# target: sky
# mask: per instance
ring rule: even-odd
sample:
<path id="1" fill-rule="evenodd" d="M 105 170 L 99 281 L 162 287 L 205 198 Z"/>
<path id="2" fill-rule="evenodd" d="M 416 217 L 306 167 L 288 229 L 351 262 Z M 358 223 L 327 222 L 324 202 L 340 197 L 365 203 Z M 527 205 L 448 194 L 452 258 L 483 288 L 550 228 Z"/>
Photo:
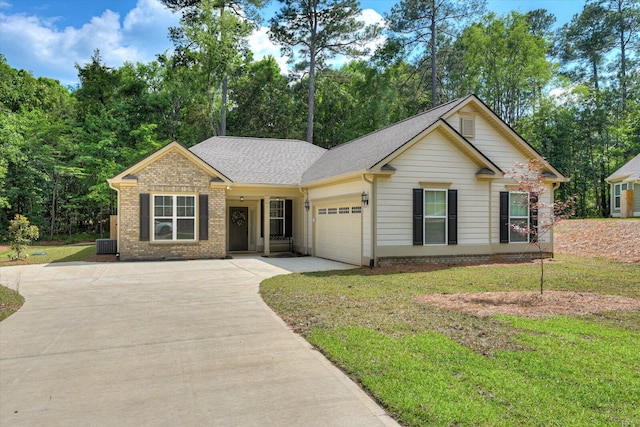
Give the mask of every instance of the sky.
<path id="1" fill-rule="evenodd" d="M 119 67 L 125 62 L 148 62 L 154 60 L 156 55 L 172 49 L 172 45 L 168 37 L 168 27 L 178 25 L 179 16 L 164 8 L 159 0 L 0 0 L 0 53 L 6 57 L 9 65 L 15 68 L 29 70 L 35 77 L 51 77 L 65 85 L 76 86 L 78 80 L 75 64 L 83 65 L 89 61 L 95 49 L 99 49 L 104 64 L 111 67 Z M 488 9 L 500 15 L 515 10 L 523 13 L 533 9 L 544 8 L 555 15 L 557 28 L 569 21 L 574 14 L 579 13 L 584 5 L 584 0 L 488 0 Z M 279 47 L 268 40 L 267 29 L 263 24 L 248 40 L 256 60 L 268 55 L 275 56 L 282 68 L 286 70 L 286 59 L 281 57 Z M 382 22 L 382 17 L 398 1 L 394 0 L 361 0 L 364 21 L 368 23 Z M 272 0 L 271 4 L 263 13 L 266 19 L 278 9 L 278 3 Z"/>

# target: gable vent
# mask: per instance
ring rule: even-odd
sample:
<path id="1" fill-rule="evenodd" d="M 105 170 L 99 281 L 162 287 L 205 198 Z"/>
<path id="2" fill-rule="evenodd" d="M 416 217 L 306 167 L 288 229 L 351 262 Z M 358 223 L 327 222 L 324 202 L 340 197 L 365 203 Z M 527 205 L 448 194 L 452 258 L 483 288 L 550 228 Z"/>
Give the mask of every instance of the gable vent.
<path id="1" fill-rule="evenodd" d="M 462 136 L 467 137 L 473 138 L 475 135 L 475 121 L 474 117 L 461 117 L 460 120 L 460 127 Z"/>

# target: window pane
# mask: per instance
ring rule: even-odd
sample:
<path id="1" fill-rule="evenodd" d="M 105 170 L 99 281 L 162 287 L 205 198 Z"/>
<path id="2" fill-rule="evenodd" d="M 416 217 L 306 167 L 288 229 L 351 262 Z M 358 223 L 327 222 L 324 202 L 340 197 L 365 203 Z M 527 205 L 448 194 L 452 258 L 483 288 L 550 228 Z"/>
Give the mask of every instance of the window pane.
<path id="1" fill-rule="evenodd" d="M 284 216 L 284 200 L 273 200 L 271 201 L 270 202 L 270 216 L 273 218 L 283 218 Z"/>
<path id="2" fill-rule="evenodd" d="M 193 240 L 195 237 L 195 219 L 177 219 L 177 240 Z"/>
<path id="3" fill-rule="evenodd" d="M 173 216 L 173 196 L 154 196 L 154 216 Z"/>
<path id="4" fill-rule="evenodd" d="M 514 230 L 513 227 L 510 227 L 510 242 L 528 242 L 528 233 L 521 234 Z M 511 225 L 515 225 L 525 230 L 528 225 L 528 220 L 511 220 L 510 223 Z"/>
<path id="5" fill-rule="evenodd" d="M 514 217 L 528 217 L 528 198 L 526 193 L 510 193 L 510 216 Z"/>
<path id="6" fill-rule="evenodd" d="M 435 218 L 425 218 L 425 244 L 446 244 L 445 233 L 445 219 Z"/>
<path id="7" fill-rule="evenodd" d="M 424 211 L 426 216 L 446 216 L 446 191 L 437 191 L 427 190 L 424 197 L 425 203 Z"/>
<path id="8" fill-rule="evenodd" d="M 195 197 L 191 196 L 177 196 L 177 216 L 182 217 L 187 216 L 191 216 L 191 217 L 195 216 Z"/>
<path id="9" fill-rule="evenodd" d="M 271 219 L 270 222 L 270 236 L 279 237 L 284 235 L 284 220 L 282 219 Z"/>
<path id="10" fill-rule="evenodd" d="M 172 240 L 172 231 L 173 225 L 171 219 L 160 219 L 156 218 L 154 222 L 154 240 Z"/>
<path id="11" fill-rule="evenodd" d="M 621 188 L 620 184 L 616 184 L 615 186 L 614 184 L 614 192 L 615 196 L 619 196 L 621 193 Z"/>

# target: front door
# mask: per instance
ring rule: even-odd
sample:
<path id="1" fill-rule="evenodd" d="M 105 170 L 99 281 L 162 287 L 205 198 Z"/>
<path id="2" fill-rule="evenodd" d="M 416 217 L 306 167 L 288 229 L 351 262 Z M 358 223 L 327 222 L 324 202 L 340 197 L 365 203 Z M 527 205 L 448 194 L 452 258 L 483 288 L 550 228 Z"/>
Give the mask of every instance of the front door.
<path id="1" fill-rule="evenodd" d="M 230 207 L 229 214 L 229 251 L 244 251 L 248 250 L 248 207 Z"/>

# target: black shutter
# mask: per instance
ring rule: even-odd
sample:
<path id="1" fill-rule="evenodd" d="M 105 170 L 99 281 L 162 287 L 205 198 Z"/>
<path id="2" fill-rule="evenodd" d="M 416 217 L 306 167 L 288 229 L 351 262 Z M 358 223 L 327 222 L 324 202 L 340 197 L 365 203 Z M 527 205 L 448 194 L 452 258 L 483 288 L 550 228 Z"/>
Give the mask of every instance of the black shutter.
<path id="1" fill-rule="evenodd" d="M 453 190 L 449 189 L 447 193 L 448 199 L 448 245 L 457 245 L 457 190 Z"/>
<path id="2" fill-rule="evenodd" d="M 139 217 L 140 225 L 140 241 L 150 241 L 150 194 L 146 193 L 142 193 L 140 196 L 140 219 Z"/>
<path id="3" fill-rule="evenodd" d="M 293 200 L 286 199 L 285 202 L 285 225 L 284 223 L 285 231 L 285 237 L 292 237 L 293 221 Z"/>
<path id="4" fill-rule="evenodd" d="M 199 197 L 199 240 L 208 240 L 208 219 L 209 221 L 208 212 L 208 194 L 200 194 Z"/>
<path id="5" fill-rule="evenodd" d="M 500 233 L 500 243 L 509 243 L 509 192 L 500 192 L 500 223 L 499 227 Z"/>
<path id="6" fill-rule="evenodd" d="M 261 199 L 260 221 L 260 237 L 264 237 L 264 224 L 265 208 L 266 204 L 264 199 Z"/>
<path id="7" fill-rule="evenodd" d="M 530 219 L 529 223 L 530 225 L 529 234 L 530 242 L 534 243 L 538 241 L 538 193 L 530 193 L 529 198 L 529 215 Z"/>
<path id="8" fill-rule="evenodd" d="M 418 189 L 413 189 L 413 245 L 423 245 L 424 225 L 423 202 L 423 196 L 424 192 L 422 188 Z"/>

